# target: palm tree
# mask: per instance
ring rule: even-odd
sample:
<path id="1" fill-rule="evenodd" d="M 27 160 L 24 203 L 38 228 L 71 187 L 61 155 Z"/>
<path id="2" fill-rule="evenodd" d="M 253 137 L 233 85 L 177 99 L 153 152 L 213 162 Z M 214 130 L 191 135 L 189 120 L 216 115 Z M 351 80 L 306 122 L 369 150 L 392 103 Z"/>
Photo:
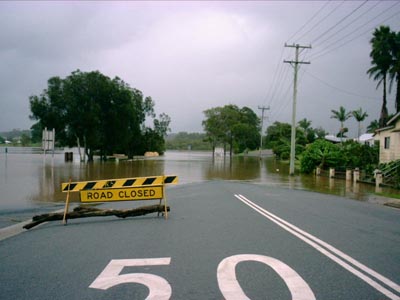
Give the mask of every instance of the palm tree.
<path id="1" fill-rule="evenodd" d="M 340 105 L 339 111 L 333 110 L 331 110 L 332 114 L 331 118 L 333 118 L 339 120 L 341 125 L 340 132 L 341 141 L 342 143 L 343 135 L 343 134 L 345 130 L 344 126 L 344 122 L 349 119 L 352 115 L 352 112 L 346 112 L 345 108 L 341 106 Z"/>
<path id="2" fill-rule="evenodd" d="M 304 133 L 304 135 L 307 141 L 307 143 L 311 143 L 314 142 L 315 138 L 315 133 L 312 127 L 311 126 L 312 121 L 305 118 L 298 122 L 298 124 L 300 128 Z"/>
<path id="3" fill-rule="evenodd" d="M 308 129 L 309 131 L 312 121 L 308 120 L 305 118 L 301 120 L 298 123 L 299 127 L 303 129 L 306 133 Z"/>
<path id="4" fill-rule="evenodd" d="M 391 52 L 391 47 L 393 37 L 393 33 L 388 26 L 381 26 L 378 28 L 376 28 L 373 34 L 373 37 L 370 41 L 372 48 L 370 54 L 372 67 L 366 73 L 376 81 L 378 81 L 377 88 L 383 83 L 383 102 L 379 122 L 381 127 L 384 126 L 388 116 L 387 104 L 386 89 L 387 81 L 387 77 L 389 70 L 393 63 Z"/>
<path id="5" fill-rule="evenodd" d="M 394 81 L 398 82 L 397 83 L 396 97 L 395 104 L 396 112 L 400 112 L 400 32 L 395 33 L 395 32 L 392 33 L 391 46 L 391 52 L 393 61 L 391 66 L 389 70 L 389 90 L 390 92 Z"/>
<path id="6" fill-rule="evenodd" d="M 358 124 L 358 139 L 359 139 L 361 132 L 361 122 L 365 120 L 368 116 L 368 114 L 367 113 L 362 111 L 362 108 L 360 108 L 357 110 L 352 111 L 352 113 L 353 117 L 357 120 Z"/>
<path id="7" fill-rule="evenodd" d="M 379 130 L 380 125 L 379 127 L 379 121 L 377 120 L 372 120 L 374 121 L 370 121 L 372 122 L 368 125 L 367 130 L 368 133 L 374 133 L 378 128 Z"/>

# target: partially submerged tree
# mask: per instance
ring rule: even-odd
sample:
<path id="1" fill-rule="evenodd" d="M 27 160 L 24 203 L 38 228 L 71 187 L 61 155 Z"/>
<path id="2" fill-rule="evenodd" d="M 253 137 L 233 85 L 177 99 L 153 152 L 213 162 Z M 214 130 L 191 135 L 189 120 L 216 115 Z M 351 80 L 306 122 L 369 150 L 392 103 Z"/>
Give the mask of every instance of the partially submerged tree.
<path id="1" fill-rule="evenodd" d="M 229 145 L 230 152 L 231 156 L 233 152 L 237 153 L 242 152 L 248 149 L 252 150 L 258 148 L 260 136 L 259 134 L 260 126 L 260 121 L 256 114 L 251 109 L 247 107 L 240 108 L 235 105 L 226 105 L 223 107 L 216 107 L 204 111 L 205 119 L 202 123 L 207 139 L 211 144 L 213 148 L 213 152 L 218 144 L 223 144 L 226 153 L 226 146 Z"/>
<path id="2" fill-rule="evenodd" d="M 96 150 L 103 157 L 113 153 L 124 153 L 131 157 L 136 154 L 143 154 L 147 149 L 145 133 L 151 129 L 145 127 L 144 123 L 147 116 L 154 118 L 154 101 L 149 97 L 145 98 L 140 90 L 132 88 L 118 77 L 111 79 L 97 71 L 91 72 L 82 72 L 79 69 L 64 79 L 53 77 L 48 80 L 48 88 L 44 90 L 40 96 L 30 96 L 31 118 L 38 121 L 34 126 L 36 132 L 39 128 L 55 128 L 56 138 L 61 145 L 84 147 L 84 151 L 89 161 L 93 160 L 93 156 Z M 160 127 L 154 129 L 153 139 L 164 139 L 166 125 L 167 129 L 170 121 L 168 116 L 161 114 L 161 120 L 154 119 L 154 125 Z M 162 150 L 162 146 L 159 150 L 152 147 L 153 151 Z"/>

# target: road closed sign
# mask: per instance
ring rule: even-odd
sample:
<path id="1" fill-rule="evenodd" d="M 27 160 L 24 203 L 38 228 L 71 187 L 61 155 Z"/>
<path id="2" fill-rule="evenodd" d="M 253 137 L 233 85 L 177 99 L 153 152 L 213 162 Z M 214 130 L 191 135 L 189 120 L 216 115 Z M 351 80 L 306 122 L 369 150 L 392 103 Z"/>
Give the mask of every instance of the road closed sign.
<path id="1" fill-rule="evenodd" d="M 81 202 L 96 202 L 119 201 L 149 200 L 162 199 L 163 197 L 163 186 L 150 186 L 148 187 L 136 187 L 132 188 L 112 189 L 86 190 L 80 191 L 80 198 Z"/>

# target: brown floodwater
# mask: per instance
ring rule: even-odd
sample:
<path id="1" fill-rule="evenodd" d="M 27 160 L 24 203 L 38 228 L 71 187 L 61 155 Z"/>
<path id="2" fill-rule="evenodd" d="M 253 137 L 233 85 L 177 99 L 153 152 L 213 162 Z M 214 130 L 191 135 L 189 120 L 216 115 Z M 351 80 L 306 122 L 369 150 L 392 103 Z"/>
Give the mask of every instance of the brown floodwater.
<path id="1" fill-rule="evenodd" d="M 61 192 L 61 183 L 70 181 L 80 181 L 163 175 L 177 175 L 179 179 L 179 184 L 185 184 L 213 180 L 230 180 L 245 181 L 263 185 L 278 186 L 293 189 L 301 189 L 337 195 L 356 200 L 381 203 L 385 199 L 374 194 L 375 190 L 374 186 L 346 181 L 341 179 L 330 179 L 326 177 L 317 177 L 313 175 L 303 175 L 289 176 L 288 164 L 277 161 L 272 157 L 265 157 L 261 160 L 257 157 L 235 157 L 231 160 L 220 156 L 213 158 L 211 152 L 183 151 L 167 151 L 164 156 L 152 158 L 137 158 L 132 160 L 110 161 L 106 162 L 96 161 L 92 163 L 81 163 L 76 149 L 66 151 L 74 151 L 74 162 L 64 162 L 64 151 L 53 155 L 49 154 L 45 156 L 30 148 L 25 148 L 24 150 L 9 148 L 6 154 L 4 148 L 0 148 L 0 210 L 24 208 L 33 206 L 60 203 L 65 201 L 66 194 Z M 399 190 L 380 189 L 385 192 L 399 193 Z M 72 201 L 79 201 L 78 195 L 72 195 Z"/>

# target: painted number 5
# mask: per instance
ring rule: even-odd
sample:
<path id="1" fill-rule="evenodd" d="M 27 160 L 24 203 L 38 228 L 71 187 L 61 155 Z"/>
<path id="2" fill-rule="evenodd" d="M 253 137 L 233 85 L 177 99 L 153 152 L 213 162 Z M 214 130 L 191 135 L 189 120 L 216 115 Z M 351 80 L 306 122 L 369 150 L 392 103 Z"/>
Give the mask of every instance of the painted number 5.
<path id="1" fill-rule="evenodd" d="M 292 296 L 292 300 L 315 300 L 315 296 L 309 286 L 301 277 L 297 272 L 284 263 L 274 258 L 266 256 L 251 254 L 244 254 L 240 255 L 236 255 L 228 257 L 221 261 L 217 270 L 217 275 L 219 287 L 226 300 L 249 299 L 243 291 L 237 280 L 235 268 L 238 263 L 248 261 L 254 261 L 263 263 L 270 267 L 283 279 L 290 291 Z"/>
<path id="2" fill-rule="evenodd" d="M 89 287 L 92 288 L 106 290 L 114 286 L 125 283 L 135 283 L 142 284 L 148 287 L 149 293 L 146 299 L 149 300 L 158 299 L 162 300 L 170 299 L 172 292 L 171 287 L 167 280 L 159 276 L 151 274 L 141 273 L 120 274 L 124 267 L 147 266 L 169 265 L 172 258 L 153 258 L 151 259 L 127 259 L 111 260 L 102 272 L 93 282 Z"/>

